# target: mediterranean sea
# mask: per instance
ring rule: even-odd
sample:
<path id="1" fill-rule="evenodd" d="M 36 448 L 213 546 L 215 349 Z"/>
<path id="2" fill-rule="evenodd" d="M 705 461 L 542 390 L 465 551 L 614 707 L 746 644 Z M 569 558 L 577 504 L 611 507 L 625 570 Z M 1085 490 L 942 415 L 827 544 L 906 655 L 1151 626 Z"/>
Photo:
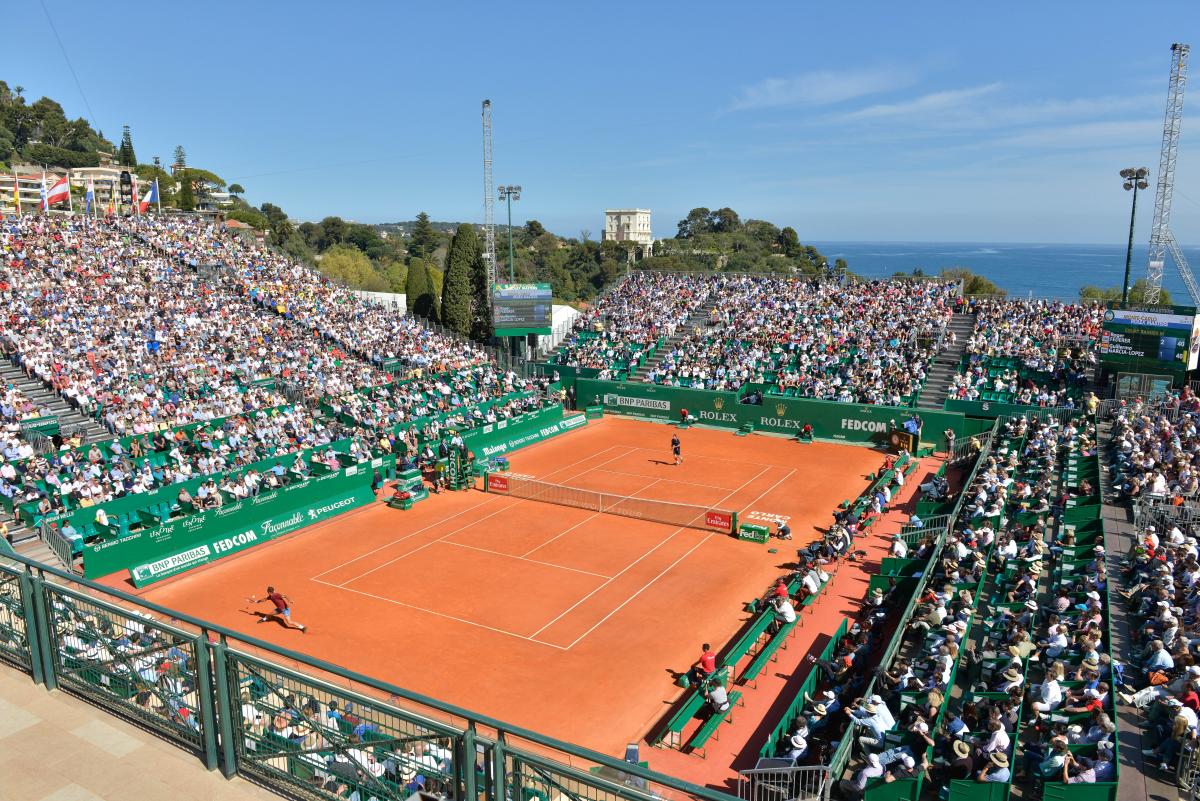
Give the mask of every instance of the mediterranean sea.
<path id="1" fill-rule="evenodd" d="M 988 278 L 1011 296 L 1036 297 L 1077 300 L 1080 286 L 1120 287 L 1123 275 L 1126 249 L 1124 244 L 1100 245 L 985 243 L 849 242 L 812 242 L 831 264 L 837 258 L 845 258 L 851 271 L 863 277 L 886 277 L 898 272 L 910 273 L 919 266 L 926 274 L 935 274 L 944 268 L 963 267 Z M 1176 305 L 1192 305 L 1183 282 L 1168 254 L 1163 283 Z M 1148 246 L 1143 242 L 1134 246 L 1130 284 L 1145 275 Z M 1185 246 L 1183 252 L 1193 270 L 1200 273 L 1200 247 Z"/>

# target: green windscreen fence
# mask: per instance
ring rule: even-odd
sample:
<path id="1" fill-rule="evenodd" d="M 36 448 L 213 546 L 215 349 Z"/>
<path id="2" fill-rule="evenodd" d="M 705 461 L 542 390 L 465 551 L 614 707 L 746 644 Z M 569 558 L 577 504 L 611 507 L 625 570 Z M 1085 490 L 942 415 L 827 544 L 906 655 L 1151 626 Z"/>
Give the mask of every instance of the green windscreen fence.
<path id="1" fill-rule="evenodd" d="M 807 425 L 812 425 L 814 437 L 864 444 L 884 442 L 892 428 L 901 426 L 917 410 L 923 424 L 921 441 L 944 448 L 946 430 L 952 430 L 956 437 L 970 436 L 991 429 L 994 421 L 970 419 L 962 413 L 871 405 L 859 405 L 793 397 L 763 396 L 760 404 L 745 404 L 743 393 L 692 389 L 634 382 L 618 382 L 579 378 L 576 382 L 578 405 L 601 405 L 606 413 L 628 414 L 666 422 L 679 422 L 684 412 L 702 424 L 796 435 Z"/>

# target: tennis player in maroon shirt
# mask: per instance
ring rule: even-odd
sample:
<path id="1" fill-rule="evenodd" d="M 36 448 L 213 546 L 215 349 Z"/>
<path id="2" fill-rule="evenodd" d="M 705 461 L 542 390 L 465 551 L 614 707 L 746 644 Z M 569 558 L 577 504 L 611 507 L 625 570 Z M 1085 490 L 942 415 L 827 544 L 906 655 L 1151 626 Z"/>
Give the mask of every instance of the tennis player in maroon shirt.
<path id="1" fill-rule="evenodd" d="M 295 628 L 303 632 L 307 632 L 307 627 L 291 619 L 291 601 L 289 597 L 278 591 L 272 586 L 268 586 L 266 598 L 259 600 L 252 596 L 249 600 L 253 604 L 270 603 L 274 604 L 274 611 L 269 613 L 257 612 L 259 618 L 258 623 L 263 623 L 273 618 L 283 623 L 286 628 Z"/>

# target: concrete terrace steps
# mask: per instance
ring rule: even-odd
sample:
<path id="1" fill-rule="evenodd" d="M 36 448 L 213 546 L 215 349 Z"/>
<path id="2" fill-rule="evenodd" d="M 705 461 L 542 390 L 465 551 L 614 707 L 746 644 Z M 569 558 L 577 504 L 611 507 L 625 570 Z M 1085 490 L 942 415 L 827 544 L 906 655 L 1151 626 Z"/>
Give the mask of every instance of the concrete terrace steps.
<path id="1" fill-rule="evenodd" d="M 27 376 L 24 370 L 10 363 L 0 363 L 0 380 L 13 385 L 19 389 L 37 404 L 48 407 L 52 413 L 58 416 L 61 430 L 67 432 L 82 429 L 84 434 L 84 442 L 89 443 L 111 439 L 111 435 L 93 419 L 84 415 L 47 387 L 38 379 Z"/>
<path id="2" fill-rule="evenodd" d="M 714 293 L 704 305 L 690 316 L 682 325 L 678 326 L 674 334 L 657 349 L 655 353 L 632 374 L 632 379 L 640 381 L 645 380 L 645 376 L 662 362 L 665 357 L 676 345 L 697 328 L 703 329 L 705 323 L 711 310 L 716 307 L 719 297 Z"/>
<path id="3" fill-rule="evenodd" d="M 918 409 L 937 410 L 942 408 L 962 357 L 966 353 L 967 342 L 973 332 L 975 324 L 975 315 L 956 312 L 949 323 L 949 331 L 954 333 L 956 341 L 937 355 L 928 370 L 925 384 L 917 404 Z"/>
<path id="4" fill-rule="evenodd" d="M 39 537 L 35 536 L 14 543 L 14 548 L 19 555 L 32 559 L 44 564 L 61 569 L 69 570 L 68 566 L 64 565 L 57 555 Z"/>

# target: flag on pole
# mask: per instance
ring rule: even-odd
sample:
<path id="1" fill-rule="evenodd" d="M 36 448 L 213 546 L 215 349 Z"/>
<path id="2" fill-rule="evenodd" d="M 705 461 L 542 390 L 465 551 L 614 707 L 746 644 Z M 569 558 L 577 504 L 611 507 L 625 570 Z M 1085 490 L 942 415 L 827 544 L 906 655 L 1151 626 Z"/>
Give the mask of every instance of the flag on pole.
<path id="1" fill-rule="evenodd" d="M 139 195 L 138 190 L 138 184 L 136 175 L 131 175 L 132 187 L 131 195 L 133 208 L 131 209 L 132 213 L 140 216 L 140 206 L 138 202 Z"/>
<path id="2" fill-rule="evenodd" d="M 107 207 L 106 216 L 111 217 L 116 213 L 116 204 L 117 188 L 115 182 L 111 181 L 109 183 L 110 196 L 109 199 L 109 203 Z"/>
<path id="3" fill-rule="evenodd" d="M 158 196 L 158 187 L 157 178 L 147 191 L 141 200 L 139 206 L 139 213 L 144 214 L 146 213 L 151 203 L 157 203 L 159 199 Z"/>
<path id="4" fill-rule="evenodd" d="M 15 208 L 18 215 L 22 213 L 19 185 L 19 176 L 14 170 L 13 177 L 13 196 Z"/>
<path id="5" fill-rule="evenodd" d="M 43 170 L 40 189 L 40 202 L 42 211 L 45 212 L 49 209 L 47 198 L 46 174 Z"/>
<path id="6" fill-rule="evenodd" d="M 93 179 L 89 177 L 89 179 L 85 196 L 86 208 L 86 214 L 91 215 L 95 208 L 95 192 Z"/>
<path id="7" fill-rule="evenodd" d="M 68 180 L 65 176 L 55 182 L 51 187 L 45 197 L 44 207 L 47 211 L 51 205 L 58 203 L 67 202 L 70 206 L 70 194 Z"/>

